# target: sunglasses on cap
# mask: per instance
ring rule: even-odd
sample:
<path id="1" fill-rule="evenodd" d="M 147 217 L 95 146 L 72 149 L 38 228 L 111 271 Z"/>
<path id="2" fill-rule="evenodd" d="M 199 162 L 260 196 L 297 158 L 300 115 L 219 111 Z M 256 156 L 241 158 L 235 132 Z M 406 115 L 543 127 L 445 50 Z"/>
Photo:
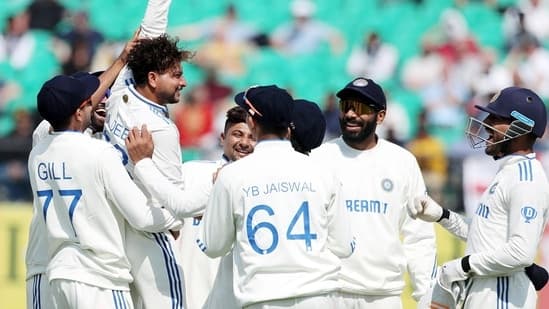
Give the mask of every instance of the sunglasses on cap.
<path id="1" fill-rule="evenodd" d="M 370 115 L 378 111 L 379 111 L 379 109 L 367 103 L 355 100 L 347 99 L 341 99 L 339 102 L 340 111 L 344 113 L 347 113 L 351 108 L 356 114 L 360 115 L 367 114 L 365 115 Z"/>
<path id="2" fill-rule="evenodd" d="M 245 102 L 248 106 L 249 107 L 248 112 L 251 116 L 254 116 L 256 114 L 262 117 L 263 116 L 254 106 L 251 101 L 247 98 L 247 94 L 249 90 L 253 89 L 258 87 L 258 85 L 256 85 L 249 87 L 244 93 L 243 98 Z"/>

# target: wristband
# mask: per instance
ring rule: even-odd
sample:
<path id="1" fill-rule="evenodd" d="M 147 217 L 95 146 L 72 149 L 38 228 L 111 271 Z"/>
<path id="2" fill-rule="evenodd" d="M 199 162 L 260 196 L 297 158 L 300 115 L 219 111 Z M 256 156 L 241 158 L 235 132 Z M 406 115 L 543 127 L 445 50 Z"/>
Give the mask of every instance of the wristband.
<path id="1" fill-rule="evenodd" d="M 469 273 L 471 269 L 469 261 L 469 257 L 470 257 L 469 255 L 464 257 L 461 260 L 461 264 L 462 268 L 465 273 Z"/>
<path id="2" fill-rule="evenodd" d="M 450 211 L 444 208 L 443 208 L 442 212 L 443 210 L 441 217 L 435 222 L 439 222 L 443 219 L 449 219 L 450 213 Z"/>

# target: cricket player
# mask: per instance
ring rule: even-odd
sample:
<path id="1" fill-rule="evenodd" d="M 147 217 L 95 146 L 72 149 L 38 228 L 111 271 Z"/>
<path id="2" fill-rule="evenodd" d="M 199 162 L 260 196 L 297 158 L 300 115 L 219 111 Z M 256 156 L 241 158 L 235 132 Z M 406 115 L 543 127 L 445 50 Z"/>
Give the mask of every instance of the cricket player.
<path id="1" fill-rule="evenodd" d="M 319 106 L 314 102 L 302 99 L 294 100 L 294 105 L 292 113 L 292 120 L 290 126 L 290 140 L 294 150 L 308 155 L 312 150 L 320 146 L 323 142 L 326 130 L 326 120 Z"/>
<path id="2" fill-rule="evenodd" d="M 159 208 L 163 206 L 153 197 L 135 177 L 133 163 L 129 160 L 124 141 L 133 127 L 140 127 L 145 123 L 151 132 L 155 146 L 152 160 L 161 173 L 172 183 L 182 189 L 181 158 L 178 130 L 169 117 L 167 104 L 179 103 L 181 90 L 186 84 L 180 63 L 189 59 L 193 54 L 177 47 L 177 40 L 171 38 L 166 35 L 167 19 L 170 0 L 149 0 L 141 28 L 140 39 L 138 43 L 128 56 L 127 66 L 121 72 L 112 88 L 112 93 L 107 103 L 107 116 L 104 131 L 105 138 L 119 150 L 124 164 L 129 174 L 148 197 L 151 204 Z M 175 238 L 179 235 L 179 230 L 173 230 L 169 233 L 157 233 L 151 234 L 129 229 L 126 239 L 126 251 L 132 267 L 133 283 L 132 296 L 137 303 L 138 298 L 145 308 L 184 308 L 185 302 L 183 275 L 180 260 L 175 249 Z"/>
<path id="3" fill-rule="evenodd" d="M 27 274 L 26 278 L 27 292 L 27 308 L 52 308 L 51 299 L 49 291 L 49 284 L 45 275 L 48 261 L 46 234 L 45 231 L 39 229 L 43 226 L 38 224 L 36 220 L 41 220 L 41 213 L 35 212 L 32 217 L 29 232 L 29 240 L 27 245 L 26 262 Z M 136 35 L 126 43 L 125 47 L 119 56 L 106 71 L 91 73 L 100 79 L 100 85 L 91 97 L 92 105 L 92 119 L 90 125 L 86 128 L 84 132 L 92 137 L 93 131 L 89 129 L 92 126 L 103 126 L 101 106 L 105 101 L 109 92 L 108 88 L 113 82 L 125 63 L 127 55 L 135 44 Z M 38 144 L 41 140 L 49 136 L 53 130 L 50 124 L 47 120 L 43 120 L 35 129 L 32 136 L 33 143 L 33 147 Z"/>
<path id="4" fill-rule="evenodd" d="M 282 308 L 290 305 L 294 308 L 336 308 L 338 304 L 337 289 L 337 275 L 340 268 L 340 257 L 351 255 L 354 245 L 343 209 L 335 206 L 340 185 L 332 176 L 306 156 L 295 151 L 287 139 L 294 99 L 284 90 L 273 85 L 253 87 L 236 95 L 235 101 L 248 112 L 247 124 L 258 141 L 253 153 L 222 168 L 212 190 L 198 234 L 197 244 L 210 257 L 222 256 L 232 251 L 233 281 L 235 295 L 239 306 L 246 308 Z"/>
<path id="5" fill-rule="evenodd" d="M 547 281 L 547 273 L 542 270 L 538 273 L 537 266 L 531 266 L 535 259 L 540 240 L 548 219 L 549 197 L 549 184 L 545 173 L 533 150 L 537 138 L 543 137 L 547 122 L 547 113 L 545 105 L 539 96 L 529 89 L 517 87 L 508 87 L 495 94 L 486 106 L 475 105 L 478 109 L 487 113 L 483 121 L 470 117 L 467 133 L 473 148 L 485 148 L 484 152 L 495 159 L 499 165 L 499 169 L 488 188 L 483 194 L 476 210 L 469 224 L 459 215 L 441 207 L 428 196 L 419 197 L 413 206 L 409 208 L 410 216 L 430 222 L 437 222 L 458 237 L 467 242 L 465 256 L 448 262 L 443 265 L 437 279 L 440 285 L 447 288 L 455 282 L 466 280 L 465 308 L 535 308 L 537 301 L 536 289 L 541 289 Z"/>
<path id="6" fill-rule="evenodd" d="M 53 131 L 33 148 L 30 154 L 28 167 L 32 189 L 34 193 L 33 211 L 41 215 L 32 222 L 42 226 L 36 230 L 46 232 L 48 248 L 48 263 L 47 274 L 55 308 L 134 308 L 129 292 L 129 284 L 132 280 L 129 263 L 124 250 L 125 225 L 129 224 L 138 229 L 156 232 L 172 228 L 178 224 L 167 210 L 148 206 L 146 198 L 128 176 L 115 149 L 104 141 L 93 139 L 81 132 L 90 124 L 92 107 L 91 96 L 99 87 L 99 78 L 87 73 L 80 73 L 69 76 L 59 75 L 46 82 L 37 95 L 37 108 L 41 116 L 49 122 Z"/>
<path id="7" fill-rule="evenodd" d="M 208 197 L 212 188 L 215 175 L 222 166 L 246 156 L 253 152 L 255 141 L 246 123 L 247 112 L 237 105 L 227 111 L 224 129 L 220 136 L 220 142 L 223 148 L 222 158 L 216 161 L 196 160 L 183 163 L 184 191 L 180 190 L 161 175 L 150 159 L 142 160 L 152 156 L 152 141 L 148 142 L 145 135 L 145 130 L 130 132 L 126 141 L 129 156 L 135 165 L 134 171 L 136 178 L 140 180 L 148 191 L 156 192 L 161 196 L 160 202 L 177 215 L 184 215 L 184 225 L 178 240 L 183 258 L 182 262 L 185 278 L 187 308 L 237 308 L 232 287 L 232 255 L 229 254 L 223 257 L 224 262 L 220 265 L 220 258 L 213 259 L 206 256 L 196 244 L 196 235 L 207 200 L 200 197 L 186 197 L 195 201 L 202 201 L 194 217 L 188 217 L 189 210 L 184 201 L 188 192 L 198 192 L 206 190 Z"/>
<path id="8" fill-rule="evenodd" d="M 412 295 L 417 301 L 427 292 L 436 263 L 435 235 L 432 224 L 411 220 L 406 211 L 406 205 L 413 202 L 415 197 L 426 191 L 419 165 L 413 155 L 403 148 L 378 137 L 375 133 L 376 127 L 382 123 L 385 117 L 387 108 L 385 95 L 381 87 L 372 80 L 360 77 L 350 82 L 336 94 L 339 99 L 341 136 L 325 143 L 311 152 L 311 157 L 334 169 L 343 186 L 337 204 L 349 214 L 351 226 L 358 245 L 354 255 L 343 259 L 339 280 L 343 298 L 343 308 L 402 308 L 401 295 L 405 286 L 404 273 L 408 270 L 413 288 Z"/>

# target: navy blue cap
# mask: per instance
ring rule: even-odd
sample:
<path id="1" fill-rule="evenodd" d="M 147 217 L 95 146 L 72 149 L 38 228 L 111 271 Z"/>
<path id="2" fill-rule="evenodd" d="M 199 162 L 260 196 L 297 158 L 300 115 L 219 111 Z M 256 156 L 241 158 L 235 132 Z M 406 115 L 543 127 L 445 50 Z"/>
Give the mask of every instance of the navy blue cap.
<path id="1" fill-rule="evenodd" d="M 234 99 L 237 104 L 245 109 L 254 119 L 260 123 L 278 127 L 288 127 L 291 121 L 293 105 L 293 99 L 287 91 L 278 87 L 275 85 L 268 85 L 266 86 L 254 86 L 243 92 L 238 93 Z"/>
<path id="2" fill-rule="evenodd" d="M 53 122 L 63 120 L 72 115 L 84 101 L 90 98 L 92 94 L 96 91 L 100 84 L 99 79 L 95 76 L 86 72 L 78 72 L 72 75 L 58 75 L 49 80 L 44 83 L 37 96 L 37 108 L 40 115 L 49 122 Z"/>
<path id="3" fill-rule="evenodd" d="M 315 102 L 299 99 L 294 101 L 294 106 L 292 116 L 292 123 L 290 126 L 292 130 L 292 136 L 303 148 L 303 150 L 308 152 L 321 145 L 324 139 L 326 128 L 326 121 L 322 112 L 318 105 Z"/>
<path id="4" fill-rule="evenodd" d="M 386 110 L 386 97 L 381 87 L 371 79 L 366 78 L 362 77 L 358 77 L 349 83 L 342 89 L 336 93 L 336 96 L 341 99 L 345 99 L 352 96 L 358 96 L 363 98 L 364 100 L 382 110 Z"/>
<path id="5" fill-rule="evenodd" d="M 545 105 L 541 98 L 530 89 L 517 87 L 509 87 L 500 91 L 494 95 L 487 106 L 474 105 L 475 107 L 490 114 L 505 118 L 516 119 L 528 125 L 533 127 L 532 132 L 538 137 L 542 137 L 546 128 L 547 120 L 547 113 Z"/>

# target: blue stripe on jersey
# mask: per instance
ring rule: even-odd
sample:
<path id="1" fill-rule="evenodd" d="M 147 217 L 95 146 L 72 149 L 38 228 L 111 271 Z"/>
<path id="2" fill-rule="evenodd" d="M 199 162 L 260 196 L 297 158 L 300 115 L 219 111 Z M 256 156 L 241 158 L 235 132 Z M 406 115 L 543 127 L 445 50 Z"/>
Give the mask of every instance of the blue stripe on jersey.
<path id="1" fill-rule="evenodd" d="M 519 169 L 519 180 L 522 181 L 533 181 L 533 177 L 531 160 L 526 160 L 528 161 L 523 161 L 518 163 Z"/>
<path id="2" fill-rule="evenodd" d="M 116 291 L 112 290 L 111 292 L 113 297 L 113 301 L 115 309 L 119 309 L 120 307 L 119 308 L 119 303 L 117 298 Z"/>
<path id="3" fill-rule="evenodd" d="M 174 256 L 173 251 L 167 237 L 164 233 L 153 233 L 152 235 L 154 236 L 156 241 L 161 248 L 164 259 L 166 266 L 166 270 L 168 275 L 168 279 L 170 287 L 170 291 L 172 302 L 172 309 L 181 309 L 183 308 L 181 280 L 177 264 Z"/>
<path id="4" fill-rule="evenodd" d="M 133 78 L 129 78 L 124 80 L 126 86 L 134 85 L 135 83 L 134 79 Z"/>
<path id="5" fill-rule="evenodd" d="M 435 253 L 435 258 L 434 258 L 432 270 L 431 275 L 431 279 L 435 279 L 437 274 L 437 256 Z"/>
<path id="6" fill-rule="evenodd" d="M 207 249 L 206 245 L 199 239 L 196 239 L 196 242 L 198 246 L 201 250 L 203 252 Z"/>
<path id="7" fill-rule="evenodd" d="M 508 305 L 509 297 L 508 293 L 509 291 L 509 278 L 507 277 L 497 277 L 497 309 L 508 309 Z"/>
<path id="8" fill-rule="evenodd" d="M 40 288 L 42 276 L 41 274 L 36 274 L 38 275 L 34 275 L 33 279 L 32 296 L 32 303 L 33 301 L 32 308 L 35 309 L 41 309 Z"/>

